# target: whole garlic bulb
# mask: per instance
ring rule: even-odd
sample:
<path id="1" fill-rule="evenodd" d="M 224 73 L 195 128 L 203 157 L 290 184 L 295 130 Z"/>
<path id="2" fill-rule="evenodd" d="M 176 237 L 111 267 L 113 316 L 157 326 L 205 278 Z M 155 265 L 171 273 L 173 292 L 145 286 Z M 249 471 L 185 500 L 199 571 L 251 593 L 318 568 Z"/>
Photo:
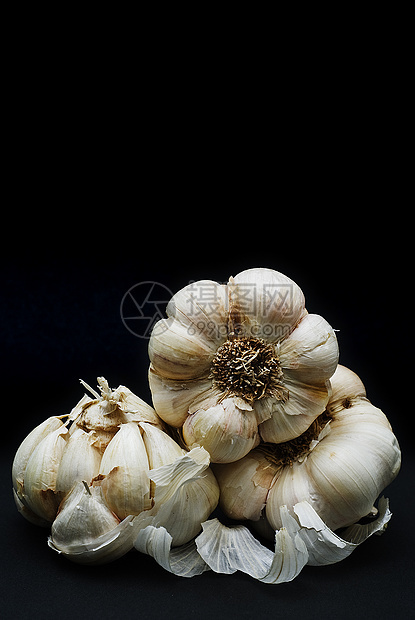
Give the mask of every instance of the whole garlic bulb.
<path id="1" fill-rule="evenodd" d="M 137 528 L 133 527 L 134 517 L 146 511 L 150 514 L 158 512 L 162 505 L 155 506 L 155 497 L 160 497 L 159 504 L 163 502 L 162 494 L 157 491 L 158 472 L 164 468 L 171 492 L 179 494 L 184 481 L 183 476 L 176 480 L 172 473 L 185 458 L 184 472 L 194 467 L 194 457 L 199 462 L 188 486 L 195 498 L 194 507 L 177 505 L 175 515 L 165 516 L 165 527 L 172 529 L 173 545 L 189 541 L 201 528 L 201 524 L 217 506 L 219 495 L 218 485 L 208 467 L 209 457 L 185 452 L 164 430 L 163 424 L 152 408 L 122 385 L 116 390 L 110 390 L 104 378 L 98 378 L 101 396 L 92 390 L 95 399 L 84 396 L 68 416 L 49 418 L 30 433 L 18 449 L 12 467 L 13 488 L 18 509 L 29 520 L 39 525 L 53 526 L 49 543 L 52 548 L 76 561 L 89 563 L 107 562 L 132 548 Z M 181 528 L 175 522 L 181 518 Z"/>
<path id="2" fill-rule="evenodd" d="M 190 284 L 174 295 L 167 307 L 168 318 L 160 321 L 154 327 L 149 344 L 150 367 L 149 378 L 154 406 L 159 416 L 170 425 L 180 429 L 187 447 L 201 445 L 210 453 L 212 462 L 233 462 L 243 457 L 262 441 L 278 443 L 287 441 L 303 433 L 325 409 L 329 398 L 330 379 L 338 363 L 338 347 L 334 331 L 322 317 L 306 312 L 303 293 L 296 283 L 286 276 L 270 269 L 250 269 L 240 273 L 224 285 L 205 280 Z"/>
<path id="3" fill-rule="evenodd" d="M 332 378 L 332 395 L 326 410 L 303 435 L 291 441 L 280 445 L 264 444 L 255 449 L 237 463 L 217 465 L 213 468 L 221 490 L 220 506 L 229 517 L 237 519 L 247 519 L 260 523 L 262 533 L 272 534 L 282 526 L 280 508 L 286 505 L 290 511 L 298 503 L 307 501 L 329 529 L 333 530 L 353 524 L 373 511 L 373 505 L 380 493 L 396 476 L 400 468 L 401 454 L 397 440 L 385 415 L 367 400 L 362 382 L 356 374 L 342 366 L 338 367 Z"/>

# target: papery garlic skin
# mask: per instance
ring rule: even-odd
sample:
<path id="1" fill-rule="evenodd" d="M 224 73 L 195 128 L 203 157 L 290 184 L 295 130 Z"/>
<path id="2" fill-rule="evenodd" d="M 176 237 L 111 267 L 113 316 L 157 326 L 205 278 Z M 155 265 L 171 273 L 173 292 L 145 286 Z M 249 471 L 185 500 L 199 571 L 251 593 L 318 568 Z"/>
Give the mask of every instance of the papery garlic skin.
<path id="1" fill-rule="evenodd" d="M 338 347 L 334 330 L 322 317 L 306 313 L 302 290 L 289 277 L 270 269 L 249 269 L 230 279 L 226 286 L 210 281 L 201 281 L 190 284 L 174 295 L 166 309 L 168 318 L 160 321 L 154 327 L 149 344 L 150 367 L 149 380 L 154 406 L 159 416 L 170 425 L 178 428 L 183 427 L 183 437 L 188 447 L 201 445 L 210 453 L 212 462 L 233 462 L 245 455 L 261 440 L 278 443 L 287 441 L 301 434 L 325 410 L 330 394 L 330 379 L 338 363 Z"/>
<path id="2" fill-rule="evenodd" d="M 186 544 L 194 538 L 201 530 L 202 522 L 206 520 L 216 507 L 219 499 L 219 487 L 215 477 L 209 467 L 209 454 L 202 447 L 197 447 L 182 455 L 171 463 L 150 471 L 150 477 L 155 483 L 154 505 L 152 509 L 142 513 L 133 520 L 136 527 L 141 530 L 149 526 L 166 529 L 170 537 L 170 543 L 174 547 Z"/>
<path id="3" fill-rule="evenodd" d="M 234 518 L 259 519 L 258 508 L 263 501 L 266 520 L 274 531 L 282 526 L 280 518 L 280 505 L 291 507 L 306 500 L 331 530 L 351 525 L 370 513 L 377 498 L 384 488 L 393 481 L 399 471 L 401 458 L 400 448 L 385 415 L 367 400 L 362 382 L 356 375 L 340 365 L 331 379 L 333 396 L 327 407 L 327 419 L 317 437 L 310 442 L 309 447 L 289 463 L 279 462 L 277 456 L 272 457 L 272 448 L 260 447 L 256 449 L 238 463 L 215 466 L 214 471 L 221 489 L 221 507 L 225 513 Z M 249 496 L 260 496 L 259 501 L 253 499 L 251 512 Z M 263 481 L 263 486 L 257 486 L 257 480 Z"/>

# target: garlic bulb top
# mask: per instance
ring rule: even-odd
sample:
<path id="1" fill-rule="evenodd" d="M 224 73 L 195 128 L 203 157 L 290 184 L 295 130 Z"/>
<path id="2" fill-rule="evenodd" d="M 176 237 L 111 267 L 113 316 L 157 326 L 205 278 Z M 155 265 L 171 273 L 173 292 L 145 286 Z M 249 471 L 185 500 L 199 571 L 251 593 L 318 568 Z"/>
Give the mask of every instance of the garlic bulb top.
<path id="1" fill-rule="evenodd" d="M 397 440 L 385 415 L 367 400 L 362 382 L 353 372 L 340 365 L 331 379 L 333 392 L 325 412 L 319 416 L 306 432 L 298 438 L 282 444 L 263 444 L 236 463 L 215 465 L 214 471 L 221 489 L 220 505 L 228 516 L 238 519 L 261 520 L 262 533 L 270 526 L 269 531 L 274 532 L 282 526 L 280 511 L 280 506 L 287 506 L 289 510 L 298 503 L 307 501 L 327 526 L 333 530 L 342 527 L 349 526 L 370 513 L 379 494 L 396 476 L 400 467 L 401 454 Z"/>
<path id="2" fill-rule="evenodd" d="M 157 489 L 158 480 L 167 483 L 171 510 L 165 509 L 162 524 L 170 530 L 173 545 L 182 544 L 197 534 L 203 522 L 218 504 L 219 492 L 217 482 L 209 468 L 209 457 L 205 450 L 187 453 L 166 432 L 155 411 L 124 386 L 111 391 L 104 378 L 98 378 L 102 396 L 92 390 L 95 399 L 84 396 L 68 416 L 50 418 L 33 430 L 18 449 L 12 466 L 12 476 L 15 499 L 19 511 L 29 520 L 39 525 L 49 526 L 52 522 L 52 533 L 49 543 L 53 549 L 79 562 L 104 562 L 114 559 L 132 548 L 136 531 L 133 526 L 134 517 L 146 512 L 152 518 L 160 513 L 166 495 Z"/>
<path id="3" fill-rule="evenodd" d="M 270 269 L 249 269 L 232 278 L 224 285 L 206 280 L 190 284 L 174 295 L 167 307 L 168 318 L 160 321 L 154 326 L 149 345 L 150 366 L 149 377 L 154 407 L 161 418 L 172 426 L 181 427 L 183 438 L 188 447 L 202 445 L 210 453 L 212 462 L 231 462 L 240 459 L 262 441 L 280 443 L 298 436 L 324 411 L 328 401 L 330 386 L 329 382 L 338 362 L 338 348 L 335 332 L 321 316 L 307 313 L 303 293 L 296 283 L 286 276 Z"/>

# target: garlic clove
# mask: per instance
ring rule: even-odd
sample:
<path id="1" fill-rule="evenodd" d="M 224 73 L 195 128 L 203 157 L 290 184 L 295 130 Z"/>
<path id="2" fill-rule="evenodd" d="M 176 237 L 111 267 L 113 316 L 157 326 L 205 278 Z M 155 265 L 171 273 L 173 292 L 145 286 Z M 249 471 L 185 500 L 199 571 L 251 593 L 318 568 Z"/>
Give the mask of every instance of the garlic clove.
<path id="1" fill-rule="evenodd" d="M 175 441 L 164 432 L 150 424 L 141 422 L 140 427 L 143 432 L 143 439 L 147 454 L 150 469 L 154 469 L 166 465 L 173 463 L 177 459 L 186 453 Z M 155 483 L 150 479 L 150 496 L 154 498 L 155 492 Z"/>
<path id="2" fill-rule="evenodd" d="M 153 425 L 160 429 L 163 429 L 163 425 L 162 421 L 156 413 L 154 409 L 125 386 L 120 385 L 117 389 L 118 399 L 117 405 L 124 412 L 124 422 L 145 422 Z"/>
<path id="3" fill-rule="evenodd" d="M 150 360 L 156 372 L 162 376 L 171 379 L 182 380 L 193 379 L 205 375 L 208 371 L 216 350 L 214 344 L 209 342 L 195 334 L 189 333 L 188 328 L 177 321 L 170 318 L 159 321 L 155 326 L 152 332 L 149 343 L 149 354 Z"/>
<path id="4" fill-rule="evenodd" d="M 295 438 L 305 432 L 317 417 L 325 410 L 330 394 L 330 385 L 329 380 L 322 384 L 307 385 L 297 382 L 290 374 L 288 370 L 285 374 L 285 384 L 289 391 L 289 398 L 287 402 L 283 403 L 271 398 L 261 400 L 254 403 L 254 409 L 258 412 L 268 408 L 271 412 L 270 417 L 260 424 L 259 430 L 263 442 L 280 443 L 285 442 Z"/>
<path id="5" fill-rule="evenodd" d="M 117 526 L 120 521 L 110 510 L 102 498 L 100 485 L 89 487 L 86 482 L 80 481 L 73 488 L 62 503 L 58 514 L 52 525 L 52 537 L 53 543 L 58 549 L 67 545 L 79 545 L 87 543 Z"/>
<path id="6" fill-rule="evenodd" d="M 176 459 L 187 453 L 166 433 L 148 423 L 142 422 L 139 425 L 143 432 L 143 438 L 145 447 L 147 454 L 150 469 L 154 469 L 166 465 L 173 463 Z"/>
<path id="7" fill-rule="evenodd" d="M 56 493 L 56 480 L 59 466 L 66 443 L 66 436 L 68 432 L 66 427 L 61 426 L 47 435 L 37 446 L 32 453 L 27 464 L 24 476 L 22 500 L 36 515 L 47 521 L 52 522 L 55 518 L 60 499 Z"/>
<path id="8" fill-rule="evenodd" d="M 210 454 L 212 462 L 221 463 L 226 463 L 238 460 L 244 456 L 260 442 L 255 414 L 237 406 L 238 399 L 232 398 L 226 398 L 220 403 L 206 410 L 200 409 L 193 414 L 188 416 L 182 428 L 183 438 L 189 449 L 197 445 L 204 447 Z"/>
<path id="9" fill-rule="evenodd" d="M 220 487 L 220 498 L 219 505 L 228 517 L 237 520 L 251 520 L 256 521 L 260 519 L 262 511 L 266 504 L 268 493 L 280 468 L 267 460 L 262 451 L 252 450 L 248 455 L 235 462 L 227 464 L 213 464 L 212 468 Z"/>
<path id="10" fill-rule="evenodd" d="M 102 491 L 108 506 L 121 520 L 129 515 L 136 515 L 151 507 L 149 471 L 149 465 L 144 442 L 139 427 L 135 422 L 122 424 L 104 452 L 99 469 L 99 474 L 106 477 L 102 483 Z"/>
<path id="11" fill-rule="evenodd" d="M 354 401 L 364 399 L 366 396 L 366 391 L 363 383 L 356 373 L 345 367 L 339 364 L 330 380 L 332 391 L 328 408 L 331 413 L 343 408 L 349 408 Z"/>
<path id="12" fill-rule="evenodd" d="M 27 520 L 35 525 L 42 527 L 50 528 L 50 522 L 42 518 L 37 515 L 24 504 L 21 498 L 21 495 L 18 494 L 14 488 L 13 493 L 15 504 L 17 509 Z"/>
<path id="13" fill-rule="evenodd" d="M 169 302 L 166 309 L 167 316 L 179 322 L 189 334 L 195 335 L 209 346 L 213 343 L 217 348 L 227 339 L 228 313 L 229 306 L 227 286 L 208 280 L 202 280 L 188 285 L 176 293 Z"/>
<path id="14" fill-rule="evenodd" d="M 299 286 L 287 276 L 274 270 L 263 268 L 252 268 L 244 271 L 229 279 L 228 290 L 229 290 L 231 323 L 239 330 L 243 331 L 244 335 L 250 335 L 274 343 L 278 342 L 287 336 L 306 313 L 304 296 Z"/>
<path id="15" fill-rule="evenodd" d="M 298 381 L 307 384 L 323 383 L 333 375 L 337 366 L 339 353 L 337 340 L 334 330 L 324 318 L 315 314 L 306 314 L 290 335 L 279 344 L 279 358 L 285 377 L 288 370 L 292 371 L 292 377 Z"/>
<path id="16" fill-rule="evenodd" d="M 174 427 L 178 427 L 182 426 L 187 417 L 193 402 L 197 399 L 207 396 L 211 391 L 212 383 L 211 379 L 206 378 L 183 382 L 165 378 L 157 374 L 152 366 L 150 366 L 149 373 L 149 382 L 154 406 L 159 416 L 168 424 Z"/>
<path id="17" fill-rule="evenodd" d="M 14 458 L 12 468 L 12 480 L 14 489 L 21 495 L 23 488 L 23 483 L 25 471 L 30 457 L 33 452 L 40 442 L 52 432 L 63 426 L 62 420 L 57 417 L 49 417 L 28 434 L 19 447 Z"/>
<path id="18" fill-rule="evenodd" d="M 61 499 L 70 491 L 76 482 L 85 480 L 89 485 L 93 478 L 98 475 L 101 458 L 101 452 L 95 447 L 99 440 L 95 431 L 86 432 L 79 428 L 77 428 L 70 436 L 63 452 L 61 461 L 59 465 L 56 481 L 56 492 Z"/>
<path id="19" fill-rule="evenodd" d="M 51 534 L 48 541 L 49 547 L 76 562 L 87 564 L 100 564 L 115 560 L 129 551 L 133 546 L 133 540 L 135 535 L 132 525 L 132 516 L 121 521 L 112 513 L 103 500 L 99 483 L 95 483 L 91 488 L 84 482 L 78 482 L 62 503 L 57 517 L 52 525 Z"/>

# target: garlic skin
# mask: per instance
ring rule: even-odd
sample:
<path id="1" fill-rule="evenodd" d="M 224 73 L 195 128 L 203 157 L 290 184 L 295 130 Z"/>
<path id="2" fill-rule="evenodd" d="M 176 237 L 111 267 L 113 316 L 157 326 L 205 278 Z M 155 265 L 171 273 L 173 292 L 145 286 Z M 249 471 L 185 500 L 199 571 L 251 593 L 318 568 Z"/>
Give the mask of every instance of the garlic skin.
<path id="1" fill-rule="evenodd" d="M 298 436 L 325 410 L 330 394 L 330 379 L 338 363 L 338 347 L 335 332 L 321 316 L 306 313 L 303 292 L 289 277 L 270 269 L 249 269 L 232 278 L 225 286 L 206 280 L 189 284 L 173 296 L 166 309 L 168 318 L 155 324 L 149 343 L 150 368 L 149 379 L 154 406 L 159 416 L 169 425 L 183 429 L 183 437 L 189 449 L 200 444 L 210 453 L 212 462 L 233 462 L 245 455 L 261 441 L 280 443 Z"/>
<path id="2" fill-rule="evenodd" d="M 258 447 L 236 464 L 215 465 L 214 471 L 221 489 L 220 507 L 232 518 L 259 520 L 261 503 L 264 507 L 263 516 L 273 532 L 281 527 L 280 507 L 286 505 L 289 509 L 306 500 L 329 529 L 334 530 L 352 525 L 371 512 L 375 501 L 384 488 L 393 481 L 399 471 L 401 459 L 400 449 L 386 416 L 367 400 L 362 382 L 353 372 L 340 365 L 332 378 L 332 396 L 320 428 L 316 426 L 317 437 L 313 439 L 308 438 L 304 446 L 299 438 L 286 445 L 273 447 L 268 445 Z M 300 452 L 295 456 L 295 449 Z"/>
<path id="3" fill-rule="evenodd" d="M 155 528 L 164 528 L 169 534 L 170 544 L 174 547 L 184 545 L 193 539 L 201 530 L 202 524 L 217 506 L 219 498 L 219 487 L 215 477 L 209 467 L 209 454 L 202 447 L 196 447 L 171 463 L 150 471 L 150 477 L 155 483 L 154 505 L 152 509 L 142 513 L 134 519 L 134 525 L 140 532 L 148 527 Z M 135 545 L 138 550 L 145 550 L 137 540 Z"/>

